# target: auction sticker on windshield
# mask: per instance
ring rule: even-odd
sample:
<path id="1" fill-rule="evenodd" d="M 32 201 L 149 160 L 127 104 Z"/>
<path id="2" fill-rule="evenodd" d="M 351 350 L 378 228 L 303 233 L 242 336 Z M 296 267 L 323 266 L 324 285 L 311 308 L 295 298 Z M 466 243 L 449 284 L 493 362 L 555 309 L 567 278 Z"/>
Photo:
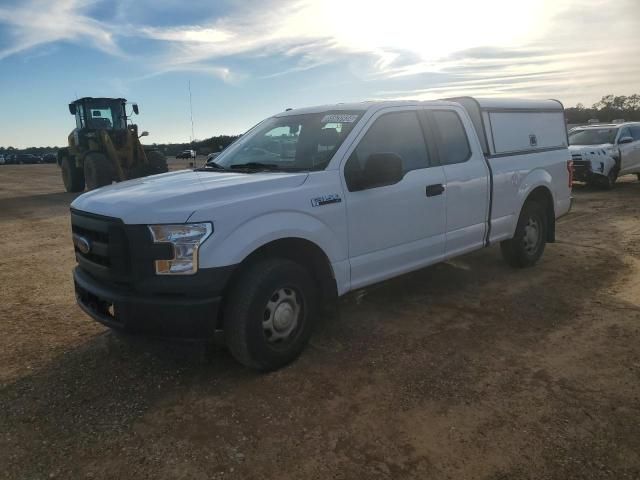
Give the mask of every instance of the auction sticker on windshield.
<path id="1" fill-rule="evenodd" d="M 358 115 L 352 114 L 327 114 L 322 118 L 321 123 L 353 123 L 358 119 Z"/>

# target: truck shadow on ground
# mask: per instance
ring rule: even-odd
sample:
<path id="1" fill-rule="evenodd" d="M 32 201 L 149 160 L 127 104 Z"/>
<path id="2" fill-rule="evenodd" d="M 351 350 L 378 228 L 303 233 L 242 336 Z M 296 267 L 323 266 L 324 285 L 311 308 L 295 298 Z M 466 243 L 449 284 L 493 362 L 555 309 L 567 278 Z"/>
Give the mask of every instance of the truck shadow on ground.
<path id="1" fill-rule="evenodd" d="M 63 215 L 68 215 L 68 209 L 64 208 L 69 206 L 81 193 L 75 193 L 59 192 L 57 193 L 52 193 L 21 196 L 6 198 L 0 198 L 0 220 L 10 220 L 23 217 L 36 218 L 44 218 Z"/>

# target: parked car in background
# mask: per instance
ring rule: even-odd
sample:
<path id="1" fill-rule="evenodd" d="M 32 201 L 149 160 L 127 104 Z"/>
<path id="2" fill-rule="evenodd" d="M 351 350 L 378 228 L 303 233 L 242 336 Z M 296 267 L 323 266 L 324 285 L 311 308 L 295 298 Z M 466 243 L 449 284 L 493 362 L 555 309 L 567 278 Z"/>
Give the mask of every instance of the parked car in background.
<path id="1" fill-rule="evenodd" d="M 194 150 L 185 150 L 176 155 L 176 159 L 195 159 L 196 157 L 196 151 Z"/>
<path id="2" fill-rule="evenodd" d="M 334 303 L 338 296 L 499 242 L 505 260 L 513 267 L 531 267 L 540 259 L 548 242 L 554 242 L 556 219 L 569 211 L 571 203 L 571 167 L 563 105 L 556 101 L 464 98 L 429 102 L 369 102 L 316 107 L 286 111 L 265 120 L 204 167 L 108 186 L 81 195 L 71 204 L 71 223 L 76 259 L 74 278 L 77 303 L 88 315 L 110 327 L 126 331 L 193 338 L 210 336 L 221 329 L 230 352 L 242 363 L 258 370 L 274 370 L 297 358 L 308 341 L 320 308 Z"/>
<path id="3" fill-rule="evenodd" d="M 0 164 L 5 164 L 5 156 L 1 154 L 0 155 Z"/>
<path id="4" fill-rule="evenodd" d="M 56 163 L 57 159 L 57 155 L 54 153 L 47 153 L 43 155 L 42 158 L 43 163 Z"/>
<path id="5" fill-rule="evenodd" d="M 574 179 L 609 189 L 612 189 L 619 175 L 636 174 L 640 181 L 640 122 L 626 122 L 624 123 L 597 124 L 575 127 L 569 131 L 569 141 L 574 167 Z"/>
<path id="6" fill-rule="evenodd" d="M 35 164 L 40 163 L 42 162 L 41 158 L 32 154 L 17 154 L 15 157 L 14 163 L 21 164 Z"/>
<path id="7" fill-rule="evenodd" d="M 9 165 L 10 164 L 14 164 L 15 162 L 14 163 L 15 154 L 5 154 L 5 164 Z"/>

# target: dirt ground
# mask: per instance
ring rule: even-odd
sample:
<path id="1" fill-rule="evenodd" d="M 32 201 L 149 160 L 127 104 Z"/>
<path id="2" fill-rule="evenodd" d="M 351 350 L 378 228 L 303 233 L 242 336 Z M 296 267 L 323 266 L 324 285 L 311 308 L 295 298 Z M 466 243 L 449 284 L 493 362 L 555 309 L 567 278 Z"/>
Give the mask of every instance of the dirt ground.
<path id="1" fill-rule="evenodd" d="M 638 479 L 640 474 L 640 182 L 624 177 L 611 193 L 576 186 L 574 211 L 558 223 L 558 243 L 549 245 L 538 267 L 517 271 L 507 267 L 494 247 L 390 281 L 342 300 L 338 315 L 322 320 L 307 351 L 291 367 L 263 376 L 238 366 L 223 348 L 116 336 L 84 315 L 75 304 L 70 272 L 74 264 L 67 209 L 74 196 L 64 192 L 56 165 L 0 166 L 0 468 L 0 478 L 187 479 L 235 478 L 240 479 Z"/>

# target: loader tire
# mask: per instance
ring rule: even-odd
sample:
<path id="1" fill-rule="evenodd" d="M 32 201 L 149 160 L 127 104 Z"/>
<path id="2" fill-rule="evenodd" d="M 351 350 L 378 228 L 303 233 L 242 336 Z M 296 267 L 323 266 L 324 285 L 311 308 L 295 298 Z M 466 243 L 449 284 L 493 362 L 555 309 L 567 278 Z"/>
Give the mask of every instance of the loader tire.
<path id="1" fill-rule="evenodd" d="M 168 167 L 166 157 L 160 152 L 156 150 L 146 152 L 148 163 L 148 171 L 147 175 L 153 175 L 168 172 Z"/>
<path id="2" fill-rule="evenodd" d="M 111 184 L 113 180 L 114 176 L 113 168 L 108 158 L 104 154 L 96 152 L 91 152 L 86 155 L 84 162 L 84 173 L 87 190 L 93 190 Z"/>
<path id="3" fill-rule="evenodd" d="M 76 167 L 75 162 L 70 156 L 64 156 L 61 160 L 60 164 L 63 182 L 65 187 L 65 190 L 70 193 L 82 192 L 85 188 L 85 179 L 83 169 Z"/>

